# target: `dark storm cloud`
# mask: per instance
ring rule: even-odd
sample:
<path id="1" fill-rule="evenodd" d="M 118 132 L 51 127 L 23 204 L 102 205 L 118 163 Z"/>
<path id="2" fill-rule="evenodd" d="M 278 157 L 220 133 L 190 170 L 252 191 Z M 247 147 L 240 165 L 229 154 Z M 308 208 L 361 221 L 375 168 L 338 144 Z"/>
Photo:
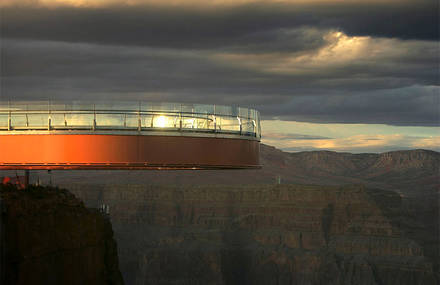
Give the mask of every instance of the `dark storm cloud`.
<path id="1" fill-rule="evenodd" d="M 7 38 L 23 38 L 125 45 L 143 45 L 157 47 L 205 49 L 210 48 L 235 48 L 248 51 L 272 50 L 277 51 L 301 49 L 317 47 L 323 43 L 316 41 L 299 40 L 302 44 L 291 45 L 287 44 L 277 45 L 285 30 L 301 27 L 314 27 L 318 29 L 339 29 L 350 35 L 363 35 L 409 39 L 437 40 L 439 36 L 438 13 L 438 2 L 430 0 L 375 3 L 375 4 L 342 2 L 331 4 L 320 3 L 308 4 L 273 4 L 256 3 L 233 7 L 206 9 L 192 9 L 188 7 L 124 6 L 112 6 L 97 8 L 77 8 L 67 7 L 51 8 L 23 6 L 3 7 L 2 12 L 2 35 Z M 296 38 L 300 39 L 302 35 L 298 33 Z"/>
<path id="2" fill-rule="evenodd" d="M 29 96 L 29 92 L 47 94 L 47 88 L 53 86 L 56 90 L 61 86 L 65 89 L 84 89 L 84 94 L 95 92 L 169 92 L 204 96 L 206 101 L 219 100 L 219 95 L 223 95 L 222 100 L 226 103 L 245 101 L 251 98 L 260 103 L 287 102 L 293 96 L 300 96 L 321 94 L 330 95 L 366 90 L 399 88 L 403 86 L 420 85 L 435 85 L 437 79 L 435 53 L 421 44 L 413 44 L 406 47 L 411 51 L 403 56 L 384 58 L 382 62 L 370 61 L 349 62 L 343 66 L 319 66 L 310 72 L 296 74 L 267 72 L 256 67 L 247 67 L 248 60 L 231 60 L 217 59 L 216 54 L 209 51 L 192 51 L 114 46 L 104 46 L 84 44 L 6 40 L 3 45 L 2 54 L 2 75 L 4 79 L 4 89 L 2 95 L 6 97 Z M 262 60 L 262 65 L 273 64 L 273 58 Z M 394 46 L 387 46 L 382 46 L 395 52 Z M 41 89 L 34 90 L 29 87 L 40 85 Z M 17 94 L 16 87 L 23 91 Z M 281 63 L 288 60 L 281 57 Z M 27 84 L 19 83 L 25 79 Z M 306 65 L 305 70 L 312 69 Z M 294 67 L 299 66 L 293 62 Z"/>
<path id="3" fill-rule="evenodd" d="M 209 50 L 203 51 L 65 43 L 44 41 L 4 40 L 2 50 L 2 70 L 1 99 L 92 99 L 105 100 L 112 99 L 215 103 L 250 106 L 260 110 L 264 118 L 269 119 L 276 117 L 286 120 L 332 123 L 381 123 L 397 125 L 438 125 L 438 89 L 436 85 L 436 53 L 430 42 L 398 42 L 387 40 L 375 44 L 388 51 L 381 59 L 354 63 L 350 58 L 345 62 L 319 66 L 313 69 L 305 59 L 304 73 L 269 72 L 264 69 L 266 65 L 272 66 L 273 57 L 259 60 L 260 55 L 256 55 L 262 66 L 250 67 L 246 65 L 249 61 L 219 59 L 218 54 Z M 312 31 L 310 37 L 320 37 L 320 33 Z M 284 55 L 280 55 L 281 64 L 285 63 Z M 405 50 L 403 54 L 395 55 L 401 49 Z M 335 43 L 329 42 L 330 48 L 334 48 Z M 298 67 L 298 63 L 293 62 L 293 67 Z"/>
<path id="4" fill-rule="evenodd" d="M 262 106 L 261 111 L 267 114 L 273 114 L 280 119 L 289 120 L 322 123 L 320 122 L 333 123 L 374 123 L 378 124 L 385 123 L 390 125 L 413 126 L 438 126 L 440 121 L 439 113 L 440 99 L 440 88 L 437 86 L 410 86 L 412 87 L 399 88 L 387 90 L 377 90 L 373 91 L 344 94 L 313 95 L 293 97 L 290 102 L 282 105 Z"/>
<path id="5" fill-rule="evenodd" d="M 0 99 L 111 99 L 194 102 L 249 106 L 261 110 L 263 118 L 325 123 L 380 123 L 396 125 L 422 125 L 431 126 L 439 124 L 438 15 L 438 2 L 429 0 L 414 1 L 352 2 L 293 4 L 255 3 L 231 6 L 205 8 L 185 6 L 133 6 L 71 7 L 13 6 L 3 7 L 1 11 L 1 82 Z"/>

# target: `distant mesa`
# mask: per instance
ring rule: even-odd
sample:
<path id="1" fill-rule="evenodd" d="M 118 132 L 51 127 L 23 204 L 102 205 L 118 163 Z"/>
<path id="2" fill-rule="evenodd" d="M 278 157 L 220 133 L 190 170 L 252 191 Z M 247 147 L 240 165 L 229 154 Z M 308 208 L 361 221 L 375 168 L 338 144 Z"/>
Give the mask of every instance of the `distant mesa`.
<path id="1" fill-rule="evenodd" d="M 259 151 L 261 135 L 260 116 L 258 111 L 246 108 L 214 105 L 136 102 L 96 103 L 84 102 L 0 102 L 0 169 L 189 169 L 259 168 Z"/>

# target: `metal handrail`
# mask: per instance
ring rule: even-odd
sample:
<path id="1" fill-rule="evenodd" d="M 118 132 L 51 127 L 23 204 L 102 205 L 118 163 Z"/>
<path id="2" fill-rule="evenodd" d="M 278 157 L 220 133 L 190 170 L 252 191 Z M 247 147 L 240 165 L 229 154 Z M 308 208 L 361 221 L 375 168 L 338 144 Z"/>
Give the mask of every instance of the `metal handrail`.
<path id="1" fill-rule="evenodd" d="M 149 110 L 149 111 L 135 110 L 104 110 L 99 110 L 0 110 L 0 116 L 7 116 L 8 123 L 6 127 L 0 126 L 0 131 L 41 130 L 119 130 L 131 130 L 138 129 L 139 131 L 170 130 L 180 130 L 198 132 L 217 132 L 247 136 L 260 137 L 258 126 L 255 121 L 248 117 L 222 114 L 194 112 Z M 93 115 L 93 122 L 89 124 L 67 124 L 66 117 L 70 115 Z M 100 124 L 97 120 L 97 115 L 124 115 L 124 120 L 119 122 L 121 124 Z M 162 116 L 173 119 L 179 119 L 178 127 L 174 126 L 154 126 L 154 116 Z M 29 124 L 29 118 L 33 115 L 47 115 L 47 125 L 43 125 Z M 13 119 L 16 116 L 22 116 L 26 115 L 26 126 L 13 124 Z M 127 126 L 127 116 L 136 117 L 139 121 L 138 126 Z M 213 123 L 213 128 L 205 127 L 194 127 L 194 120 L 201 120 L 206 122 L 206 125 Z M 51 119 L 58 115 L 64 115 L 64 125 L 54 124 Z M 193 119 L 193 126 L 190 128 L 183 126 L 182 122 L 188 119 Z M 151 118 L 151 127 L 142 124 L 143 119 L 147 117 Z M 221 124 L 224 119 L 231 121 L 237 121 L 237 124 L 231 123 Z M 252 131 L 245 131 L 251 125 Z M 233 130 L 229 127 L 237 128 L 239 130 Z"/>

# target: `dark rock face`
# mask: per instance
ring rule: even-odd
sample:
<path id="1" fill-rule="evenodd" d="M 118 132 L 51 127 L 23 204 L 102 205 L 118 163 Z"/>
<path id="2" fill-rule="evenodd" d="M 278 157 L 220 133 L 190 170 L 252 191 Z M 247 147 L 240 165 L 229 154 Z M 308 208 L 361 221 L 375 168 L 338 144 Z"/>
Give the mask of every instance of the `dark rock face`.
<path id="1" fill-rule="evenodd" d="M 118 260 L 117 249 L 110 221 L 97 211 L 86 209 L 82 203 L 66 190 L 53 188 L 31 187 L 25 190 L 18 190 L 11 186 L 0 186 L 1 204 L 1 254 L 2 258 L 1 271 L 1 284 L 124 284 L 118 266 Z"/>
<path id="2" fill-rule="evenodd" d="M 394 193 L 368 190 L 361 186 L 307 186 L 303 185 L 245 186 L 202 186 L 172 187 L 148 186 L 124 186 L 119 185 L 100 188 L 79 186 L 71 190 L 91 207 L 101 203 L 109 204 L 111 217 L 119 247 L 121 269 L 127 284 L 437 284 L 438 279 L 431 258 L 425 256 L 423 247 L 416 240 L 409 238 L 402 226 L 391 214 L 400 211 L 402 204 L 401 197 Z M 388 214 L 379 202 L 387 200 Z"/>

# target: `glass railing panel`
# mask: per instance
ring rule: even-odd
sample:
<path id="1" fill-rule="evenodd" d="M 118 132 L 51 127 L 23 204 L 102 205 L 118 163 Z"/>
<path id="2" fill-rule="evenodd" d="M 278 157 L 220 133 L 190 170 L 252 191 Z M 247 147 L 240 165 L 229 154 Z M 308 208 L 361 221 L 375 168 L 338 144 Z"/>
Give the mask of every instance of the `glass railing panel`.
<path id="1" fill-rule="evenodd" d="M 261 138 L 261 129 L 260 118 L 260 114 L 257 110 L 256 112 L 256 116 L 257 132 L 257 138 Z"/>
<path id="2" fill-rule="evenodd" d="M 28 126 L 31 128 L 47 128 L 48 126 L 48 117 L 49 119 L 48 113 L 29 113 L 28 115 L 27 113 Z"/>
<path id="3" fill-rule="evenodd" d="M 179 128 L 179 118 L 178 114 L 172 113 L 167 113 L 161 112 L 163 113 L 143 114 L 141 116 L 142 128 Z"/>
<path id="4" fill-rule="evenodd" d="M 215 108 L 215 114 L 220 115 L 231 116 L 233 115 L 232 108 L 231 106 L 216 105 Z"/>
<path id="5" fill-rule="evenodd" d="M 97 113 L 96 116 L 96 126 L 99 127 L 110 128 L 114 127 L 115 128 L 119 128 L 124 127 L 124 123 L 125 117 L 127 115 L 122 114 L 102 113 Z"/>
<path id="6" fill-rule="evenodd" d="M 126 114 L 108 113 L 96 113 L 96 128 L 109 128 L 109 129 L 113 128 L 117 129 L 126 128 L 138 128 L 139 122 L 139 115 L 131 113 Z"/>
<path id="7" fill-rule="evenodd" d="M 207 113 L 202 113 L 204 114 L 200 114 L 196 115 L 197 127 L 197 128 L 202 129 L 206 129 L 206 130 L 210 129 L 214 127 L 213 125 L 212 116 Z"/>
<path id="8" fill-rule="evenodd" d="M 253 109 L 252 108 L 251 117 L 252 119 L 256 121 L 259 120 L 259 112 Z"/>
<path id="9" fill-rule="evenodd" d="M 173 123 L 173 127 L 176 128 L 180 128 L 180 118 L 181 118 L 180 114 L 173 114 L 173 116 L 171 116 Z"/>
<path id="10" fill-rule="evenodd" d="M 194 111 L 195 113 L 204 114 L 213 114 L 214 112 L 214 105 L 196 104 L 194 106 Z"/>
<path id="11" fill-rule="evenodd" d="M 240 130 L 239 123 L 237 119 L 238 118 L 223 116 L 218 116 L 217 119 L 217 130 L 222 131 L 232 131 L 239 132 Z"/>
<path id="12" fill-rule="evenodd" d="M 184 116 L 195 113 L 196 109 L 195 111 L 194 104 L 181 104 L 181 110 L 182 114 L 186 115 Z"/>
<path id="13" fill-rule="evenodd" d="M 215 122 L 214 115 L 209 114 L 205 119 L 205 129 L 208 130 L 215 130 L 216 127 L 214 123 Z"/>
<path id="14" fill-rule="evenodd" d="M 11 127 L 19 129 L 33 128 L 38 129 L 44 129 L 49 127 L 49 117 L 51 118 L 50 127 L 54 129 L 94 129 L 94 118 L 96 118 L 96 129 L 138 129 L 140 118 L 142 130 L 154 128 L 161 129 L 181 129 L 195 131 L 216 131 L 222 133 L 231 133 L 236 134 L 249 135 L 260 138 L 261 133 L 260 118 L 259 112 L 252 109 L 218 105 L 167 103 L 130 102 L 119 102 L 115 103 L 103 102 L 96 103 L 90 102 L 79 101 L 70 103 L 56 102 L 18 102 L 10 103 L 0 102 L 0 126 L 4 131 L 8 126 L 8 118 L 11 117 Z"/>
<path id="15" fill-rule="evenodd" d="M 49 108 L 49 102 L 45 101 L 36 101 L 31 103 L 29 102 L 13 102 L 9 103 L 10 109 L 12 111 L 33 111 L 35 110 L 48 112 Z"/>
<path id="16" fill-rule="evenodd" d="M 255 133 L 256 127 L 254 124 L 253 120 L 247 119 L 241 119 L 242 131 L 244 133 Z"/>
<path id="17" fill-rule="evenodd" d="M 64 128 L 68 127 L 65 125 L 67 125 L 65 113 L 54 113 L 50 115 L 51 121 L 51 127 L 58 128 Z"/>
<path id="18" fill-rule="evenodd" d="M 9 112 L 9 109 L 8 102 L 2 101 L 0 101 L 0 113 L 3 112 Z"/>
<path id="19" fill-rule="evenodd" d="M 236 117 L 239 116 L 239 110 L 240 108 L 236 106 L 232 106 L 231 108 L 232 112 L 232 116 Z"/>
<path id="20" fill-rule="evenodd" d="M 191 116 L 185 115 L 182 118 L 182 128 L 185 129 L 196 129 L 197 127 L 197 123 L 195 118 Z"/>
<path id="21" fill-rule="evenodd" d="M 158 114 L 154 115 L 152 128 L 179 128 L 179 116 L 173 113 L 160 113 L 162 114 Z"/>
<path id="22" fill-rule="evenodd" d="M 191 129 L 210 130 L 214 130 L 214 122 L 213 117 L 209 115 L 207 116 L 193 115 L 195 116 L 193 116 L 185 114 L 181 117 L 182 123 L 182 129 Z M 180 122 L 180 118 L 177 116 L 175 117 L 176 127 L 179 127 Z"/>
<path id="23" fill-rule="evenodd" d="M 182 104 L 174 103 L 169 103 L 168 105 L 167 103 L 167 108 L 162 111 L 168 111 L 172 113 L 176 113 L 180 112 L 181 107 L 180 105 Z"/>
<path id="24" fill-rule="evenodd" d="M 249 118 L 250 116 L 249 110 L 250 109 L 246 108 L 239 107 L 238 110 L 238 116 L 241 118 Z"/>
<path id="25" fill-rule="evenodd" d="M 98 112 L 113 111 L 118 110 L 127 109 L 126 106 L 121 106 L 117 103 L 105 102 L 97 102 L 91 106 L 90 109 L 95 110 L 93 111 Z"/>
<path id="26" fill-rule="evenodd" d="M 97 103 L 91 105 L 91 109 L 93 110 L 100 111 L 110 111 L 131 112 L 136 112 L 140 110 L 140 102 L 128 102 L 122 101 L 124 102 L 118 102 L 114 103 L 110 102 L 95 102 Z"/>
<path id="27" fill-rule="evenodd" d="M 68 108 L 65 103 L 59 102 L 52 102 L 48 105 L 47 110 L 51 113 L 58 113 L 65 112 Z M 30 107 L 35 109 L 38 107 Z"/>
<path id="28" fill-rule="evenodd" d="M 251 109 L 248 109 L 247 115 L 247 119 L 248 118 L 251 120 L 255 120 L 256 115 L 255 114 L 255 110 Z"/>
<path id="29" fill-rule="evenodd" d="M 13 128 L 18 127 L 27 127 L 27 118 L 25 114 L 13 114 L 11 117 L 11 125 Z M 46 124 L 47 126 L 47 122 L 46 120 Z"/>
<path id="30" fill-rule="evenodd" d="M 208 120 L 208 118 L 198 117 L 196 119 L 195 125 L 196 123 L 196 128 L 199 129 L 208 129 L 209 118 Z"/>
<path id="31" fill-rule="evenodd" d="M 147 102 L 141 102 L 140 104 L 140 108 L 141 112 L 147 112 L 152 111 L 152 106 Z"/>
<path id="32" fill-rule="evenodd" d="M 157 103 L 151 102 L 153 103 L 142 103 L 141 106 L 141 110 L 144 111 L 156 113 L 165 113 L 169 112 L 171 113 L 175 113 L 180 111 L 180 104 L 176 103 Z"/>
<path id="33" fill-rule="evenodd" d="M 141 114 L 141 127 L 144 128 L 151 128 L 153 125 L 154 119 L 154 115 L 150 114 Z"/>
<path id="34" fill-rule="evenodd" d="M 9 116 L 8 114 L 4 114 L 0 113 L 0 128 L 6 128 L 8 125 Z"/>
<path id="35" fill-rule="evenodd" d="M 76 111 L 83 111 L 92 112 L 94 107 L 93 103 L 89 102 L 81 101 L 73 101 L 70 103 L 65 105 L 65 110 Z"/>
<path id="36" fill-rule="evenodd" d="M 79 113 L 67 113 L 66 116 L 67 127 L 89 128 L 93 128 L 93 122 L 94 116 L 93 114 Z"/>
<path id="37" fill-rule="evenodd" d="M 138 128 L 139 122 L 139 116 L 136 114 L 130 114 L 126 116 L 125 121 L 125 127 L 133 129 L 136 128 Z"/>

